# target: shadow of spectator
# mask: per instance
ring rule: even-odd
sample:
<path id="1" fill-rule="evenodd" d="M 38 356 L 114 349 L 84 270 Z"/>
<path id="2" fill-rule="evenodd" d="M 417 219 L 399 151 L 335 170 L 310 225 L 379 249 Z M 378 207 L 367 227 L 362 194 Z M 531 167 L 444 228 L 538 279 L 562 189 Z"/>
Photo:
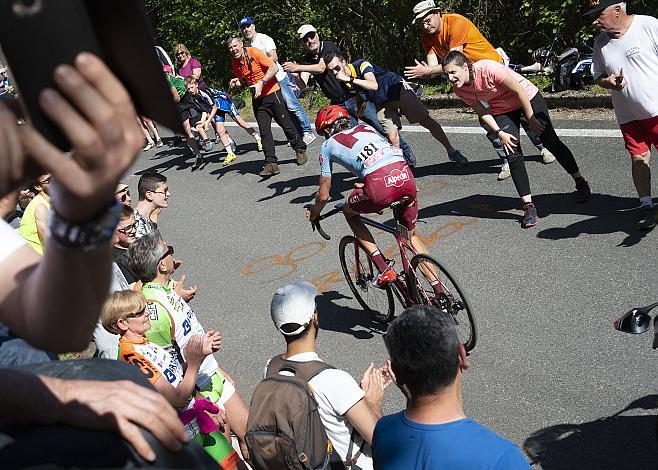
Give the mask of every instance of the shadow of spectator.
<path id="1" fill-rule="evenodd" d="M 626 237 L 617 246 L 631 246 L 640 242 L 646 233 L 638 232 L 635 227 L 637 212 L 633 209 L 638 207 L 636 198 L 616 196 L 605 194 L 594 194 L 589 202 L 582 204 L 575 204 L 572 193 L 532 195 L 537 208 L 540 218 L 537 237 L 552 240 L 575 238 L 582 234 L 609 234 L 617 232 L 626 233 Z M 456 216 L 466 216 L 484 219 L 506 219 L 515 220 L 520 224 L 522 217 L 520 203 L 517 197 L 510 197 L 478 194 L 423 208 L 418 212 L 421 220 L 443 215 Z M 542 229 L 542 220 L 554 214 L 572 214 L 588 217 L 565 227 L 553 227 Z"/>
<path id="2" fill-rule="evenodd" d="M 655 469 L 658 465 L 658 449 L 656 435 L 656 415 L 622 416 L 625 412 L 638 409 L 651 410 L 658 408 L 658 395 L 648 395 L 633 402 L 624 409 L 611 416 L 580 424 L 561 424 L 538 430 L 525 440 L 523 447 L 532 464 L 538 464 L 545 470 L 586 470 L 613 469 L 618 470 Z"/>
<path id="3" fill-rule="evenodd" d="M 380 324 L 373 321 L 370 315 L 360 308 L 355 299 L 344 295 L 336 291 L 327 291 L 317 297 L 317 301 L 319 324 L 319 329 L 349 334 L 353 336 L 357 339 L 371 339 L 376 335 L 380 335 L 387 330 L 387 325 Z M 336 305 L 335 301 L 341 299 L 350 299 L 357 308 L 346 306 Z"/>
<path id="4" fill-rule="evenodd" d="M 292 193 L 301 188 L 309 187 L 313 189 L 313 193 L 307 199 L 303 197 L 291 200 L 291 203 L 311 202 L 319 184 L 319 175 L 312 175 L 310 176 L 305 176 L 284 180 L 276 181 L 268 185 L 268 189 L 273 189 L 274 193 L 259 199 L 258 202 L 269 200 L 281 196 Z M 332 198 L 339 197 L 340 194 L 353 188 L 356 179 L 350 172 L 340 172 L 332 174 L 332 183 L 331 192 Z"/>

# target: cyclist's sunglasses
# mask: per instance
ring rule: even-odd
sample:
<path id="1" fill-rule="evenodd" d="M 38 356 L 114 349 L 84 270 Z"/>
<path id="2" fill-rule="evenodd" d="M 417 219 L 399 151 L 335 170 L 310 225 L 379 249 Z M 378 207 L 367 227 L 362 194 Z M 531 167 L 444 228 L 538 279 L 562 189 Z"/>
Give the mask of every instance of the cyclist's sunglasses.
<path id="1" fill-rule="evenodd" d="M 174 250 L 173 246 L 167 246 L 167 251 L 160 257 L 160 261 L 167 257 L 167 256 L 172 255 L 174 254 Z"/>

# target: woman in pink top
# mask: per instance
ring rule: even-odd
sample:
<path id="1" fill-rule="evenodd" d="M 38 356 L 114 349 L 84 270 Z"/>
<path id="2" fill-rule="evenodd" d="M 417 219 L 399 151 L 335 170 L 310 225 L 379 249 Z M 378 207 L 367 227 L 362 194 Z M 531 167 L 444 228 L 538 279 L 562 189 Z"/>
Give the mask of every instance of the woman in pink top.
<path id="1" fill-rule="evenodd" d="M 192 57 L 187 47 L 183 44 L 177 44 L 174 49 L 174 54 L 177 64 L 178 69 L 177 73 L 179 76 L 184 78 L 189 76 L 196 77 L 199 88 L 203 90 L 208 88 L 202 75 L 202 67 L 200 62 L 196 58 Z"/>
<path id="2" fill-rule="evenodd" d="M 443 68 L 454 88 L 455 94 L 478 113 L 482 120 L 500 140 L 508 159 L 512 178 L 523 204 L 524 216 L 521 227 L 528 228 L 537 224 L 537 211 L 532 201 L 529 181 L 519 140 L 521 116 L 525 116 L 532 130 L 537 133 L 545 147 L 554 154 L 557 160 L 576 182 L 576 202 L 585 202 L 592 197 L 588 182 L 581 174 L 571 151 L 558 137 L 553 127 L 545 100 L 537 87 L 517 73 L 497 62 L 490 60 L 482 60 L 472 63 L 460 51 L 451 51 L 444 57 Z M 489 108 L 485 107 L 480 101 L 487 101 Z"/>

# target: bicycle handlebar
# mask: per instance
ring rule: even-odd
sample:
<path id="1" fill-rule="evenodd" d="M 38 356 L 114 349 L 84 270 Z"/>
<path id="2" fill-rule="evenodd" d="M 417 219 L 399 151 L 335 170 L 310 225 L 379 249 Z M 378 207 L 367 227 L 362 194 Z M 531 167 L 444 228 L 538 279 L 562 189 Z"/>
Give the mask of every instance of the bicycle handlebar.
<path id="1" fill-rule="evenodd" d="M 318 233 L 326 240 L 331 240 L 331 236 L 324 231 L 320 225 L 320 221 L 336 214 L 337 213 L 342 211 L 344 204 L 340 203 L 335 206 L 335 208 L 328 212 L 320 216 L 311 222 L 312 227 L 314 232 L 317 228 Z"/>

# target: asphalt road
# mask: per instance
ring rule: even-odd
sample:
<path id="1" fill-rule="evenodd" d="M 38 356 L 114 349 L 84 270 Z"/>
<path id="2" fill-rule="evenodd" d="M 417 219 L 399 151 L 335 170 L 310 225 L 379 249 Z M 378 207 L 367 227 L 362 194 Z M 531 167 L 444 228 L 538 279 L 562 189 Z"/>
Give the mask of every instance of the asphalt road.
<path id="1" fill-rule="evenodd" d="M 429 250 L 455 273 L 475 309 L 480 335 L 463 382 L 465 412 L 521 446 L 537 469 L 623 469 L 656 468 L 658 457 L 654 427 L 658 405 L 655 357 L 649 334 L 635 337 L 612 330 L 612 319 L 631 308 L 658 300 L 656 265 L 658 231 L 642 235 L 634 229 L 638 205 L 622 140 L 617 137 L 585 137 L 586 131 L 578 131 L 563 139 L 574 153 L 595 194 L 589 203 L 577 205 L 573 200 L 573 183 L 557 162 L 544 166 L 527 139 L 523 140 L 534 198 L 541 218 L 535 229 L 520 229 L 520 209 L 512 181 L 497 182 L 498 162 L 487 140 L 481 135 L 449 132 L 450 139 L 472 162 L 463 170 L 448 161 L 444 150 L 426 133 L 410 132 L 405 135 L 418 157 L 417 180 L 420 187 L 420 232 L 436 240 Z M 309 228 L 303 208 L 317 188 L 319 138 L 309 148 L 309 164 L 298 168 L 280 130 L 276 132 L 281 174 L 264 181 L 257 174 L 263 163 L 252 139 L 239 128 L 228 128 L 240 146 L 237 163 L 222 169 L 223 152 L 210 152 L 210 162 L 194 173 L 184 147 L 165 147 L 142 153 L 133 171 L 153 170 L 166 174 L 172 195 L 169 208 L 162 212 L 160 226 L 166 242 L 173 245 L 184 265 L 179 269 L 200 289 L 192 305 L 203 324 L 223 331 L 223 347 L 216 359 L 235 379 L 240 393 L 248 402 L 268 358 L 284 351 L 285 343 L 270 321 L 269 304 L 275 289 L 297 279 L 309 280 L 324 291 L 320 303 L 319 353 L 323 359 L 359 378 L 369 362 L 382 363 L 386 357 L 380 329 L 358 307 L 340 273 L 338 242 L 349 229 L 339 215 L 325 221 L 324 228 L 334 237 L 327 243 Z M 589 129 L 615 129 L 614 123 L 592 121 L 556 123 L 556 128 Z M 354 179 L 339 168 L 334 177 L 334 198 L 346 195 Z M 393 386 L 385 396 L 384 413 L 391 413 L 404 407 L 403 395 Z M 386 234 L 378 235 L 385 247 L 394 241 Z M 137 175 L 128 180 L 136 195 Z M 455 126 L 475 125 L 461 120 Z"/>

